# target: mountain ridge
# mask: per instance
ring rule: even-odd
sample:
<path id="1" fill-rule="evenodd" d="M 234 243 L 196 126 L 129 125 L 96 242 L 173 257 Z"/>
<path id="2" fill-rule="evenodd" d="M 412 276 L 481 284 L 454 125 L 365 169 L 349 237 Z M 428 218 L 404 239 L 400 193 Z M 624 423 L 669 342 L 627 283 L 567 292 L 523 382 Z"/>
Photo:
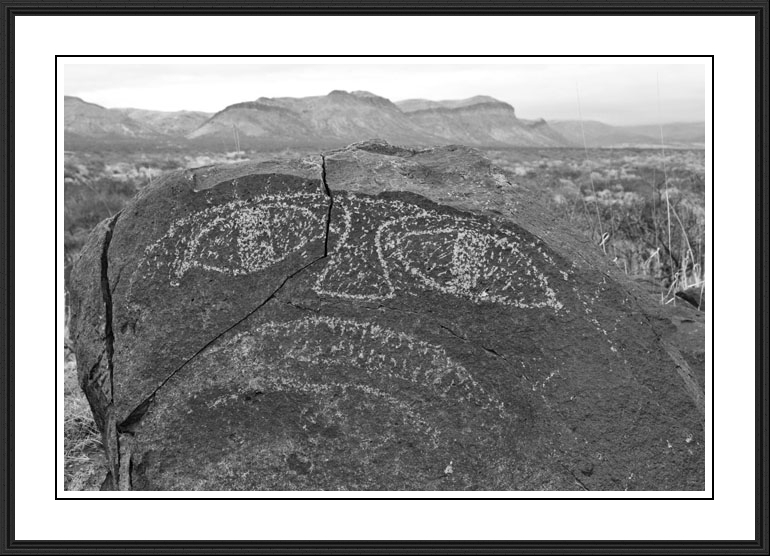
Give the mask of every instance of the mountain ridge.
<path id="1" fill-rule="evenodd" d="M 549 122 L 550 126 L 571 142 L 579 146 L 583 147 L 583 135 L 585 135 L 585 146 L 590 147 L 620 147 L 629 145 L 660 146 L 662 130 L 665 147 L 692 147 L 702 148 L 705 144 L 705 122 L 671 122 L 662 124 L 632 125 L 615 126 L 594 120 L 562 120 L 556 119 Z"/>
<path id="2" fill-rule="evenodd" d="M 162 111 L 132 108 L 107 108 L 75 96 L 64 96 L 65 140 L 70 148 L 135 144 L 186 146 L 217 150 L 322 147 L 336 147 L 375 138 L 398 144 L 421 145 L 461 144 L 483 148 L 541 147 L 582 147 L 584 131 L 588 147 L 655 145 L 660 143 L 659 133 L 655 138 L 655 126 L 614 126 L 594 121 L 527 119 L 519 118 L 513 105 L 486 95 L 450 100 L 409 99 L 395 102 L 368 91 L 334 90 L 325 95 L 302 97 L 263 97 L 231 104 L 214 113 L 188 110 Z M 674 123 L 664 125 L 664 137 L 676 147 L 701 147 L 706 142 L 703 123 Z"/>

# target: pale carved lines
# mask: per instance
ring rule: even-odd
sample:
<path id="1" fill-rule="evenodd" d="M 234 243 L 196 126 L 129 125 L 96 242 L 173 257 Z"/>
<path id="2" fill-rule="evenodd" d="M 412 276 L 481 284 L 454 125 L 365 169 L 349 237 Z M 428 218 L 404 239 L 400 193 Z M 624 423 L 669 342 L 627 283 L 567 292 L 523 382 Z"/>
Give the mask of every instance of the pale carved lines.
<path id="1" fill-rule="evenodd" d="M 169 227 L 164 236 L 146 248 L 140 270 L 167 274 L 170 286 L 179 286 L 181 278 L 191 270 L 196 268 L 231 276 L 248 275 L 282 261 L 290 254 L 301 249 L 311 241 L 324 237 L 324 222 L 319 210 L 325 207 L 325 200 L 314 193 L 264 195 L 247 200 L 238 199 L 207 208 L 174 221 Z"/>
<path id="2" fill-rule="evenodd" d="M 396 397 L 381 390 L 367 385 L 333 382 L 320 383 L 316 382 L 306 382 L 294 378 L 270 376 L 260 383 L 261 387 L 266 387 L 275 391 L 301 392 L 309 394 L 321 394 L 329 396 L 339 392 L 346 394 L 348 390 L 354 390 L 369 396 L 379 399 L 404 416 L 404 423 L 415 426 L 424 432 L 432 439 L 435 448 L 438 444 L 439 431 L 429 424 L 421 414 Z"/>
<path id="3" fill-rule="evenodd" d="M 335 317 L 313 315 L 302 319 L 279 323 L 268 322 L 251 331 L 241 332 L 217 349 L 231 354 L 240 369 L 252 369 L 253 375 L 245 382 L 250 389 L 296 390 L 308 393 L 325 393 L 330 387 L 341 391 L 354 390 L 379 399 L 403 415 L 411 423 L 432 435 L 438 434 L 414 404 L 397 397 L 404 388 L 399 383 L 409 383 L 432 392 L 441 403 L 454 407 L 460 404 L 471 404 L 482 410 L 495 411 L 501 419 L 511 419 L 504 403 L 484 389 L 464 366 L 450 357 L 442 346 L 431 344 L 404 332 L 399 332 L 376 324 Z M 367 377 L 360 383 L 356 373 Z"/>
<path id="4" fill-rule="evenodd" d="M 343 201 L 338 203 L 341 214 L 341 223 L 337 225 L 338 219 L 332 222 L 331 231 L 339 235 L 329 262 L 323 269 L 315 282 L 314 291 L 319 294 L 353 300 L 368 301 L 393 298 L 395 294 L 394 288 L 375 239 L 375 247 L 380 263 L 380 268 L 366 273 L 359 271 L 355 273 L 354 263 L 365 264 L 372 254 L 366 252 L 366 247 L 370 246 L 366 240 L 355 243 L 350 243 L 349 238 L 353 224 L 353 217 L 349 203 Z M 340 279 L 343 275 L 343 269 L 347 263 L 348 268 L 346 274 L 352 279 L 346 284 L 333 284 L 334 279 Z M 368 289 L 371 293 L 363 293 Z"/>
<path id="5" fill-rule="evenodd" d="M 557 312 L 563 307 L 546 276 L 532 260 L 537 257 L 539 265 L 556 266 L 539 241 L 524 241 L 513 232 L 496 228 L 477 219 L 444 214 L 402 201 L 354 195 L 339 198 L 335 206 L 339 215 L 330 225 L 330 232 L 338 236 L 328 262 L 317 277 L 313 289 L 317 294 L 358 301 L 377 301 L 394 298 L 399 292 L 414 293 L 416 289 L 432 290 L 480 303 L 491 303 L 523 308 L 549 308 Z M 161 274 L 171 286 L 179 286 L 184 275 L 196 268 L 235 277 L 252 274 L 277 263 L 325 234 L 325 223 L 321 214 L 326 200 L 313 193 L 265 195 L 248 200 L 237 199 L 201 210 L 172 222 L 164 236 L 148 247 L 138 269 L 139 276 Z"/>
<path id="6" fill-rule="evenodd" d="M 535 240 L 524 245 L 512 232 L 493 230 L 474 219 L 445 215 L 403 202 L 351 195 L 337 202 L 342 212 L 342 232 L 335 229 L 340 235 L 330 261 L 319 276 L 314 287 L 315 293 L 348 299 L 374 301 L 394 298 L 397 290 L 408 289 L 414 285 L 478 302 L 489 302 L 521 308 L 550 308 L 558 312 L 563 306 L 558 300 L 545 275 L 521 248 L 526 247 L 547 265 L 554 265 L 554 261 Z M 350 238 L 353 228 L 353 212 L 363 221 L 362 215 L 370 214 L 374 228 L 374 253 L 366 252 L 371 232 L 358 224 L 356 244 L 352 246 Z M 377 208 L 386 210 L 385 215 L 402 215 L 383 221 L 376 222 Z M 516 291 L 515 284 L 526 286 L 536 294 L 528 293 L 529 298 Z M 423 251 L 432 242 L 436 245 L 431 254 Z M 417 249 L 409 245 L 411 238 L 419 239 Z M 484 290 L 479 287 L 482 279 L 490 284 Z M 371 291 L 362 293 L 362 283 Z M 376 254 L 375 268 L 370 264 Z M 436 276 L 428 274 L 437 268 Z M 364 271 L 353 271 L 364 266 Z"/>
<path id="7" fill-rule="evenodd" d="M 564 307 L 556 298 L 555 291 L 549 286 L 547 277 L 536 267 L 531 258 L 520 249 L 520 243 L 513 237 L 504 235 L 499 231 L 495 234 L 483 229 L 477 229 L 474 221 L 457 219 L 459 226 L 443 227 L 430 227 L 423 231 L 392 232 L 393 241 L 390 252 L 402 264 L 404 274 L 411 275 L 422 283 L 424 287 L 471 300 L 478 303 L 489 302 L 521 308 L 542 308 L 549 307 L 557 311 Z M 423 249 L 433 241 L 436 245 L 431 254 L 435 255 L 443 250 L 444 254 L 432 260 L 429 256 L 415 260 L 420 251 L 404 244 L 411 238 L 417 239 Z M 406 217 L 383 225 L 381 232 L 405 222 Z M 516 284 L 523 290 L 537 290 L 526 294 L 517 291 Z M 488 285 L 481 290 L 482 280 Z M 531 250 L 537 245 L 533 243 L 529 245 Z"/>

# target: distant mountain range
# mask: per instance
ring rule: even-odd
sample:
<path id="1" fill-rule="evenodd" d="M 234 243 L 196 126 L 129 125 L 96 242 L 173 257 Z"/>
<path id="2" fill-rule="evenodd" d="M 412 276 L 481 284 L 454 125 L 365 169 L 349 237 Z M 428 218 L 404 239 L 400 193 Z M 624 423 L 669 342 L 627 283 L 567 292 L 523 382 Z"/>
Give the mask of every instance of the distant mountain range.
<path id="1" fill-rule="evenodd" d="M 583 121 L 581 126 L 580 120 L 551 120 L 549 125 L 568 141 L 574 145 L 583 146 L 583 133 L 585 137 L 585 142 L 588 147 L 603 147 L 644 146 L 659 147 L 661 143 L 661 126 L 664 144 L 669 147 L 703 148 L 705 144 L 705 122 L 691 122 L 669 123 L 661 125 L 613 126 L 596 121 Z"/>
<path id="2" fill-rule="evenodd" d="M 573 121 L 524 120 L 517 117 L 513 106 L 488 96 L 476 96 L 468 99 L 439 101 L 411 99 L 394 103 L 387 99 L 364 91 L 333 91 L 327 95 L 299 98 L 261 98 L 228 106 L 215 114 L 191 111 L 166 112 L 127 108 L 108 109 L 72 96 L 64 97 L 64 126 L 65 148 L 73 150 L 120 147 L 186 147 L 215 150 L 333 147 L 378 137 L 394 144 L 420 145 L 460 144 L 488 148 L 537 147 L 574 147 L 583 145 L 583 132 L 589 147 L 624 146 L 651 146 L 660 144 L 659 126 L 616 127 L 593 121 Z M 705 127 L 703 123 L 665 124 L 663 131 L 667 146 L 702 147 L 705 142 Z"/>
<path id="3" fill-rule="evenodd" d="M 77 97 L 65 96 L 63 113 L 64 125 L 64 144 L 66 149 L 84 149 L 128 146 L 133 147 L 156 146 L 180 146 L 186 141 L 185 136 L 196 129 L 209 118 L 211 114 L 200 112 L 181 111 L 177 112 L 165 112 L 127 108 L 123 109 L 108 109 L 96 104 L 85 101 Z"/>

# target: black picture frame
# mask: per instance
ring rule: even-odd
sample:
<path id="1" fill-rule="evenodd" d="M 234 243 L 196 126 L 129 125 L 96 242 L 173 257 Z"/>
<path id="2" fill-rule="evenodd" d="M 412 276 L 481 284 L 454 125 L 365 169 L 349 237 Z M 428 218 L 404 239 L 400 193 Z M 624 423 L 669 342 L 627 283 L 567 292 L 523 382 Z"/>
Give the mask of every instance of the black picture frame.
<path id="1" fill-rule="evenodd" d="M 625 1 L 583 2 L 579 1 L 521 2 L 484 1 L 473 3 L 453 1 L 421 2 L 360 0 L 353 5 L 342 0 L 326 1 L 223 2 L 166 0 L 149 2 L 81 1 L 52 0 L 43 2 L 0 0 L 0 82 L 0 123 L 2 150 L 0 157 L 0 212 L 3 224 L 0 228 L 0 383 L 3 405 L 0 414 L 0 499 L 3 505 L 0 526 L 0 552 L 4 554 L 38 553 L 42 554 L 79 553 L 83 554 L 134 553 L 172 554 L 177 553 L 392 553 L 439 554 L 462 553 L 629 553 L 768 554 L 769 515 L 768 470 L 768 338 L 770 254 L 768 248 L 770 214 L 768 201 L 769 125 L 768 79 L 770 2 L 765 1 Z M 37 541 L 17 540 L 14 535 L 14 272 L 14 144 L 14 18 L 18 16 L 38 16 L 107 15 L 115 17 L 133 15 L 264 15 L 379 15 L 451 15 L 462 16 L 489 15 L 507 16 L 538 15 L 661 15 L 750 16 L 755 18 L 756 152 L 755 188 L 756 248 L 755 270 L 756 288 L 755 331 L 757 351 L 755 355 L 756 388 L 755 537 L 752 541 L 636 541 L 441 541 L 283 541 Z"/>

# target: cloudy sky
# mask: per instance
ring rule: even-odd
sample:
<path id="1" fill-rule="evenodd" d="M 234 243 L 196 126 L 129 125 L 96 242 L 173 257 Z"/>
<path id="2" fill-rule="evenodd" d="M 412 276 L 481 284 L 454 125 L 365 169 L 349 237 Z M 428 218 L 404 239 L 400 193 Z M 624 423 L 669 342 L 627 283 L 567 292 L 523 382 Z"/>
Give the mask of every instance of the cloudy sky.
<path id="1" fill-rule="evenodd" d="M 369 91 L 395 101 L 413 98 L 425 98 L 435 100 L 467 98 L 476 95 L 489 95 L 512 104 L 521 118 L 578 119 L 578 97 L 583 119 L 594 119 L 617 125 L 644 124 L 679 121 L 703 121 L 705 112 L 705 74 L 703 65 L 644 65 L 450 64 L 374 64 L 370 63 L 342 64 L 252 64 L 211 62 L 203 64 L 76 64 L 64 59 L 58 68 L 59 94 L 76 96 L 109 108 L 129 107 L 171 111 L 184 109 L 215 112 L 230 104 L 265 97 L 325 95 L 333 89 Z"/>

